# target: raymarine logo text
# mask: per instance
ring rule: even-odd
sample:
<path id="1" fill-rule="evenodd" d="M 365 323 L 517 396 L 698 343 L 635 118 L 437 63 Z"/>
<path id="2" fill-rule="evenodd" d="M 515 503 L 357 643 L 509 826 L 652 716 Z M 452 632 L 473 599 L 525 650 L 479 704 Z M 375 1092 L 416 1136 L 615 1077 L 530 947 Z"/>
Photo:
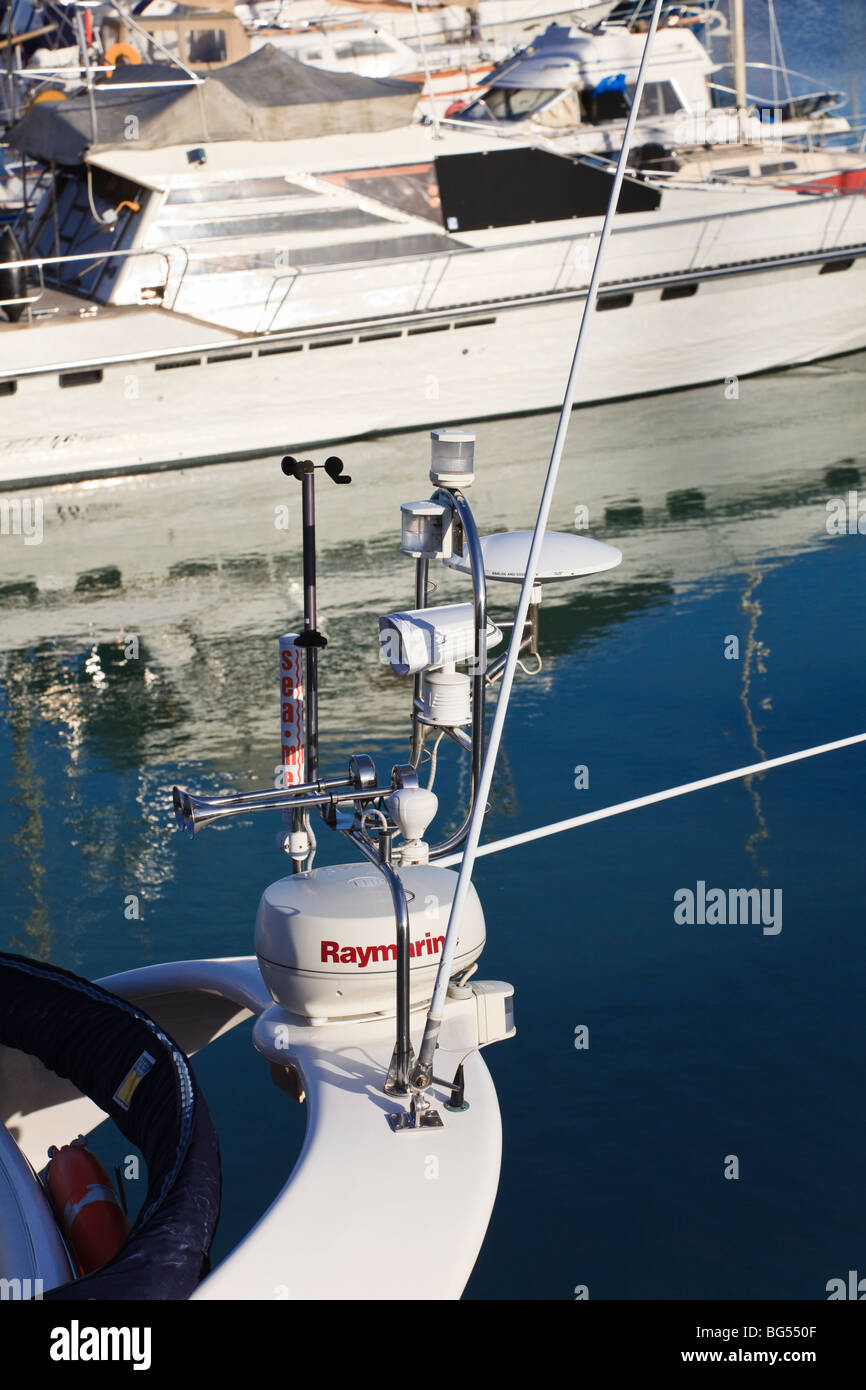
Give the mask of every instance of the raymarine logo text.
<path id="1" fill-rule="evenodd" d="M 322 940 L 321 945 L 321 962 L 328 963 L 354 964 L 364 969 L 371 962 L 396 961 L 396 943 L 371 946 L 341 946 L 339 942 Z M 428 932 L 422 939 L 410 943 L 410 957 L 415 958 L 425 954 L 432 955 L 440 953 L 444 942 L 444 936 L 432 937 Z"/>

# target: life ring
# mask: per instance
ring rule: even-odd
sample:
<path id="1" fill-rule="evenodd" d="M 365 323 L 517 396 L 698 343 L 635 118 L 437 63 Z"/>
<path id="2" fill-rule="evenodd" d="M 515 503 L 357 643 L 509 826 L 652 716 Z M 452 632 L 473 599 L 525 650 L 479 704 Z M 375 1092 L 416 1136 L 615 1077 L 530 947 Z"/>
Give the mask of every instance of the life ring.
<path id="1" fill-rule="evenodd" d="M 112 45 L 104 54 L 106 66 L 113 68 L 124 64 L 137 65 L 141 64 L 141 55 L 131 44 L 119 42 Z"/>
<path id="2" fill-rule="evenodd" d="M 147 1195 L 128 1235 L 107 1264 L 68 1283 L 44 1291 L 44 1301 L 188 1299 L 200 1281 L 215 1230 L 220 1202 L 220 1170 L 217 1137 L 187 1057 L 155 1021 L 140 1009 L 99 986 L 52 965 L 0 951 L 0 1044 L 32 1055 L 87 1096 L 114 1121 L 121 1133 L 140 1150 L 147 1170 Z M 81 1184 L 78 1160 L 73 1181 Z"/>
<path id="3" fill-rule="evenodd" d="M 66 100 L 66 92 L 54 89 L 48 89 L 39 93 L 32 98 L 30 105 L 31 107 L 41 103 L 54 102 L 58 102 Z"/>
<path id="4" fill-rule="evenodd" d="M 110 1178 L 97 1158 L 87 1150 L 85 1139 L 80 1138 L 59 1149 L 48 1149 L 50 1160 L 46 1175 L 46 1182 L 66 1240 L 75 1257 L 81 1274 L 89 1274 L 107 1264 L 119 1251 L 130 1232 L 130 1225 Z"/>
<path id="5" fill-rule="evenodd" d="M 452 118 L 465 109 L 469 103 L 465 100 L 456 100 L 449 105 L 444 114 L 445 119 Z"/>

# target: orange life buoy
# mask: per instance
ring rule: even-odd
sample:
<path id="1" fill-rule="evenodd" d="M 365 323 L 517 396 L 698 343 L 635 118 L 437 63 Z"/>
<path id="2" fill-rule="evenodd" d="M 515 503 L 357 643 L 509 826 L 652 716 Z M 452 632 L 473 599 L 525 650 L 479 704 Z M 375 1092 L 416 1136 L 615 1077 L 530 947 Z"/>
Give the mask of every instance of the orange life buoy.
<path id="1" fill-rule="evenodd" d="M 37 104 L 49 102 L 58 102 L 66 99 L 66 93 L 62 91 L 54 89 L 47 89 L 33 97 L 30 105 L 33 106 Z"/>
<path id="2" fill-rule="evenodd" d="M 113 67 L 118 65 L 122 62 L 128 64 L 137 65 L 141 63 L 141 55 L 132 45 L 125 43 L 115 43 L 104 53 L 106 66 Z"/>
<path id="3" fill-rule="evenodd" d="M 87 1150 L 83 1138 L 59 1149 L 49 1149 L 50 1162 L 46 1174 L 47 1185 L 60 1220 L 61 1227 L 82 1274 L 87 1274 L 106 1264 L 119 1250 L 129 1233 L 130 1226 L 111 1181 L 98 1159 Z"/>

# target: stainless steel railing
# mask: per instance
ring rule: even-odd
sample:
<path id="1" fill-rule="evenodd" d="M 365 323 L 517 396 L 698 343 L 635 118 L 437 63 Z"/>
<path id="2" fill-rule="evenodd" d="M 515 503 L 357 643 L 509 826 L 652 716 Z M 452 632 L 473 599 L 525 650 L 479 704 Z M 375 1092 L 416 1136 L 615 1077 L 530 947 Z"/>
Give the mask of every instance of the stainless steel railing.
<path id="1" fill-rule="evenodd" d="M 134 248 L 122 250 L 90 252 L 59 256 L 33 257 L 9 263 L 28 272 L 34 272 L 38 280 L 38 294 L 16 298 L 0 299 L 0 307 L 19 304 L 31 305 L 40 301 L 46 290 L 44 269 L 48 266 L 78 263 L 90 263 L 94 265 L 112 258 L 154 257 L 165 261 L 166 273 L 161 288 L 165 291 L 169 288 L 173 266 L 171 254 L 176 252 L 182 262 L 182 268 L 170 303 L 166 304 L 163 296 L 163 306 L 171 309 L 175 305 L 189 266 L 190 257 L 188 248 L 180 243 L 174 243 L 156 248 Z"/>

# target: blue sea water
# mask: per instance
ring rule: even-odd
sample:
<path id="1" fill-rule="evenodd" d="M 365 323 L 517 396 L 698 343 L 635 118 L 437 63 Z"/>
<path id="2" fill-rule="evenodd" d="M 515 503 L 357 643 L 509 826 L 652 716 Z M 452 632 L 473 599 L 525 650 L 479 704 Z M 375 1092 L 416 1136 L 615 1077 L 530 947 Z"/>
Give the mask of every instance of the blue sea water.
<path id="1" fill-rule="evenodd" d="M 609 820 L 478 862 L 476 880 L 489 924 L 481 975 L 515 984 L 518 1036 L 487 1052 L 503 1111 L 504 1149 L 499 1197 L 467 1297 L 568 1299 L 583 1285 L 592 1299 L 825 1298 L 826 1281 L 866 1262 L 862 1181 L 866 1136 L 862 1102 L 866 749 L 861 746 Z M 98 489 L 55 489 L 47 503 L 45 545 L 0 555 L 0 852 L 5 900 L 0 943 L 95 977 L 161 959 L 249 953 L 259 892 L 283 872 L 271 826 L 251 819 L 188 842 L 173 832 L 166 794 L 173 782 L 213 790 L 269 784 L 278 740 L 275 635 L 297 620 L 297 533 L 273 534 L 274 460 Z M 492 838 L 864 730 L 863 534 L 828 535 L 827 501 L 866 496 L 864 357 L 742 382 L 740 401 L 725 401 L 721 387 L 579 412 L 574 420 L 552 524 L 568 529 L 577 503 L 589 500 L 590 531 L 623 549 L 623 567 L 543 604 L 541 676 L 517 682 L 485 836 Z M 321 597 L 331 642 L 323 668 L 323 749 L 332 769 L 357 748 L 372 749 L 384 768 L 405 755 L 405 701 L 375 664 L 375 614 L 411 598 L 411 574 L 395 552 L 396 501 L 424 492 L 426 439 L 409 436 L 347 449 L 358 500 L 322 499 Z M 301 1145 L 305 1115 L 274 1090 L 243 1025 L 195 1061 L 221 1137 L 226 1189 L 216 1259 L 234 1245 L 279 1187 Z M 552 417 L 479 427 L 477 503 L 482 529 L 531 524 L 539 469 L 551 444 Z M 790 63 L 847 86 L 852 51 L 841 25 L 852 5 L 776 4 Z M 675 893 L 699 884 L 782 892 L 781 929 L 675 922 Z M 436 786 L 444 807 L 459 799 L 458 764 L 444 759 Z M 96 1140 L 111 1163 L 126 1151 L 117 1135 Z M 322 837 L 320 863 L 343 858 L 344 845 Z"/>

